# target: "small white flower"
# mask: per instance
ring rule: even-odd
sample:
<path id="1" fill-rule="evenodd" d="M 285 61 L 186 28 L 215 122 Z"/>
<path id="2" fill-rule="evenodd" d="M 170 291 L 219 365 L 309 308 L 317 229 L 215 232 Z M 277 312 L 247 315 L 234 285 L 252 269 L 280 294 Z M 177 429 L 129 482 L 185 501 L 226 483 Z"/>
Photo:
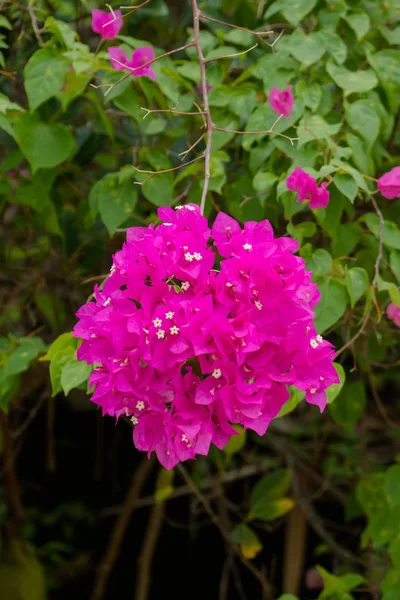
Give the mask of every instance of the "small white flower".
<path id="1" fill-rule="evenodd" d="M 196 252 L 193 254 L 193 258 L 198 261 L 202 260 L 202 255 L 200 253 Z"/>
<path id="2" fill-rule="evenodd" d="M 247 243 L 246 242 L 243 246 L 243 250 L 244 249 L 247 251 L 251 251 L 253 246 L 251 244 Z"/>
<path id="3" fill-rule="evenodd" d="M 317 390 L 318 389 L 313 387 L 309 389 L 309 390 L 311 394 L 315 394 Z"/>
<path id="4" fill-rule="evenodd" d="M 157 338 L 160 339 L 164 339 L 165 337 L 165 331 L 161 329 L 160 328 L 157 332 Z"/>
<path id="5" fill-rule="evenodd" d="M 188 441 L 188 439 L 186 435 L 184 434 L 182 434 L 181 442 L 182 441 L 187 443 Z"/>
<path id="6" fill-rule="evenodd" d="M 227 282 L 226 285 L 226 287 L 233 287 L 233 284 L 229 282 Z"/>
<path id="7" fill-rule="evenodd" d="M 97 338 L 97 335 L 95 334 L 91 334 L 90 338 L 92 339 Z"/>
<path id="8" fill-rule="evenodd" d="M 142 411 L 145 407 L 145 405 L 143 401 L 138 401 L 136 405 L 136 409 L 140 411 Z"/>
<path id="9" fill-rule="evenodd" d="M 167 227 L 172 226 L 172 223 L 166 222 L 162 224 L 165 226 L 169 226 Z"/>
<path id="10" fill-rule="evenodd" d="M 170 331 L 171 335 L 175 335 L 179 333 L 179 329 L 178 327 L 174 325 L 174 326 L 170 328 Z"/>
<path id="11" fill-rule="evenodd" d="M 318 334 L 316 337 L 316 340 L 320 343 L 324 342 L 323 341 L 323 337 L 322 336 Z"/>
<path id="12" fill-rule="evenodd" d="M 165 316 L 166 319 L 169 320 L 173 318 L 175 313 L 171 311 L 170 311 L 166 313 Z"/>
<path id="13" fill-rule="evenodd" d="M 256 302 L 255 300 L 255 305 L 258 310 L 261 310 L 263 308 L 263 304 L 258 300 Z"/>
<path id="14" fill-rule="evenodd" d="M 174 209 L 179 211 L 183 209 L 184 207 L 183 205 L 179 205 L 175 207 L 176 208 Z"/>
<path id="15" fill-rule="evenodd" d="M 109 306 L 111 303 L 111 299 L 112 298 L 108 297 L 103 304 L 103 307 Z"/>
<path id="16" fill-rule="evenodd" d="M 324 377 L 320 376 L 320 381 L 324 381 Z"/>
<path id="17" fill-rule="evenodd" d="M 194 257 L 190 252 L 186 252 L 184 256 L 184 257 L 188 262 L 192 262 L 194 258 Z"/>
<path id="18" fill-rule="evenodd" d="M 195 208 L 189 204 L 187 205 L 185 205 L 187 209 L 191 211 L 195 211 Z"/>
<path id="19" fill-rule="evenodd" d="M 157 318 L 153 320 L 153 325 L 156 327 L 161 327 L 162 325 L 162 320 L 159 318 Z"/>
<path id="20" fill-rule="evenodd" d="M 214 369 L 214 370 L 212 374 L 213 377 L 217 379 L 221 377 L 222 374 L 221 369 L 218 368 Z"/>
<path id="21" fill-rule="evenodd" d="M 181 289 L 185 291 L 189 289 L 190 285 L 190 284 L 187 280 L 186 282 L 182 282 Z"/>
<path id="22" fill-rule="evenodd" d="M 138 424 L 138 420 L 137 417 L 133 416 L 132 415 L 131 419 L 130 419 L 133 425 L 137 425 Z"/>
<path id="23" fill-rule="evenodd" d="M 314 338 L 313 337 L 310 341 L 310 346 L 314 349 L 316 349 L 318 346 L 318 341 Z"/>

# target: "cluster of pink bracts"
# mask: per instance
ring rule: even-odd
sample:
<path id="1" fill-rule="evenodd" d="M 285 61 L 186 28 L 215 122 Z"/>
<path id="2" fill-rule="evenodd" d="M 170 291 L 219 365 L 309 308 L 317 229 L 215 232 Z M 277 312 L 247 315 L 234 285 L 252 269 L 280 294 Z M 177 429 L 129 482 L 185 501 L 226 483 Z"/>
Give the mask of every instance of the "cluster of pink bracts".
<path id="1" fill-rule="evenodd" d="M 95 300 L 80 308 L 74 334 L 83 340 L 78 352 L 78 358 L 96 366 L 89 382 L 96 387 L 91 399 L 103 408 L 103 414 L 129 416 L 134 424 L 133 440 L 137 448 L 150 453 L 155 451 L 160 462 L 168 469 L 180 462 L 208 452 L 211 443 L 222 449 L 235 432 L 231 424 L 240 424 L 262 435 L 289 397 L 288 384 L 305 391 L 306 400 L 323 410 L 326 403 L 326 388 L 339 381 L 333 364 L 334 348 L 316 332 L 313 321 L 313 309 L 319 298 L 318 290 L 300 257 L 294 256 L 298 243 L 288 237 L 275 239 L 270 222 L 246 222 L 243 230 L 237 222 L 223 213 L 219 214 L 211 230 L 196 205 L 187 204 L 174 210 L 168 207 L 159 209 L 160 226 L 128 229 L 126 243 L 115 256 L 109 277 L 101 290 L 95 289 Z"/>

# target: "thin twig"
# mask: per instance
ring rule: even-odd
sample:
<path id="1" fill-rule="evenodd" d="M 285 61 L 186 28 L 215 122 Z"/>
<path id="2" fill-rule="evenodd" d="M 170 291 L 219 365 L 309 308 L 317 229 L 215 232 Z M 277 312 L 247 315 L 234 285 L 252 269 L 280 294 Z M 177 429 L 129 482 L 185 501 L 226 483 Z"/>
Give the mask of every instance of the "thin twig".
<path id="1" fill-rule="evenodd" d="M 204 112 L 200 111 L 195 112 L 191 112 L 177 111 L 176 109 L 177 105 L 173 108 L 169 109 L 148 109 L 144 107 L 140 107 L 142 111 L 143 110 L 147 112 L 146 113 L 143 118 L 144 120 L 149 114 L 156 113 L 169 113 L 175 115 L 190 116 L 194 116 L 206 114 Z"/>
<path id="2" fill-rule="evenodd" d="M 273 35 L 275 31 L 268 30 L 270 31 L 259 32 L 255 31 L 239 26 L 228 23 L 214 18 L 203 14 L 205 13 L 199 13 L 199 17 L 204 20 L 216 23 L 231 28 L 240 30 L 245 32 L 256 37 L 264 44 L 270 47 L 272 46 L 265 40 L 263 36 Z"/>
<path id="3" fill-rule="evenodd" d="M 281 133 L 273 131 L 272 127 L 268 130 L 262 131 L 242 131 L 223 128 L 214 126 L 214 130 L 241 135 L 265 135 L 273 133 L 273 134 L 286 139 L 289 140 L 292 145 L 294 141 L 298 140 L 300 138 L 292 138 Z"/>
<path id="4" fill-rule="evenodd" d="M 194 44 L 196 48 L 200 68 L 201 88 L 207 129 L 207 141 L 204 154 L 205 162 L 205 174 L 200 206 L 200 210 L 201 214 L 204 214 L 205 205 L 211 174 L 211 159 L 212 137 L 213 129 L 214 127 L 211 115 L 208 96 L 208 91 L 206 75 L 206 62 L 203 53 L 200 40 L 200 16 L 201 14 L 196 0 L 191 0 L 192 11 L 193 15 Z"/>
<path id="5" fill-rule="evenodd" d="M 144 182 L 135 181 L 134 183 L 137 185 L 143 185 L 148 181 L 155 175 L 172 172 L 178 170 L 179 170 L 201 159 L 205 156 L 203 155 L 199 156 L 194 159 L 185 163 L 172 168 L 156 171 L 142 170 L 135 167 L 134 168 L 137 172 L 142 173 L 150 173 L 150 176 L 143 181 Z"/>
<path id="6" fill-rule="evenodd" d="M 101 600 L 104 596 L 109 576 L 118 557 L 122 541 L 136 503 L 144 483 L 153 467 L 154 463 L 153 459 L 144 458 L 135 472 L 131 485 L 122 508 L 117 519 L 112 532 L 110 541 L 102 561 L 98 569 L 95 585 L 91 600 Z"/>
<path id="7" fill-rule="evenodd" d="M 152 562 L 157 542 L 162 526 L 165 508 L 165 502 L 159 502 L 154 504 L 150 513 L 148 525 L 142 546 L 138 561 L 138 574 L 136 591 L 135 596 L 135 600 L 146 600 L 149 598 L 151 578 L 150 579 Z"/>
<path id="8" fill-rule="evenodd" d="M 151 2 L 153 0 L 146 0 L 139 5 L 133 7 L 131 6 L 120 6 L 120 9 L 126 9 L 130 11 L 119 17 L 123 19 L 129 16 L 138 10 Z M 116 18 L 113 10 L 110 5 L 106 4 L 107 7 L 109 7 L 111 12 L 113 16 L 113 19 L 103 25 L 103 27 L 110 24 L 116 20 Z"/>
<path id="9" fill-rule="evenodd" d="M 30 3 L 28 3 L 27 9 L 29 13 L 32 25 L 33 30 L 36 38 L 38 42 L 39 46 L 43 47 L 44 43 L 39 30 L 37 23 L 36 15 L 35 14 L 34 9 Z"/>
<path id="10" fill-rule="evenodd" d="M 221 56 L 214 58 L 206 60 L 205 61 L 206 64 L 208 64 L 215 61 L 234 57 L 244 55 L 248 53 L 255 48 L 258 47 L 258 42 L 251 47 L 244 51 L 239 52 Z"/>
<path id="11" fill-rule="evenodd" d="M 194 482 L 183 465 L 179 462 L 177 468 L 195 496 L 203 506 L 212 521 L 218 528 L 223 538 L 232 548 L 235 553 L 250 572 L 257 578 L 261 585 L 263 592 L 267 598 L 272 598 L 272 591 L 270 585 L 266 580 L 264 574 L 255 567 L 242 553 L 238 545 L 233 542 L 230 535 L 218 518 L 213 509 L 209 500 L 200 490 Z"/>
<path id="12" fill-rule="evenodd" d="M 385 224 L 384 218 L 382 213 L 374 197 L 371 194 L 370 198 L 379 219 L 379 227 L 378 238 L 379 242 L 378 249 L 378 253 L 375 264 L 375 273 L 372 285 L 377 285 L 378 280 L 380 273 L 380 264 L 383 258 L 383 228 Z"/>
<path id="13" fill-rule="evenodd" d="M 363 334 L 370 318 L 372 311 L 372 306 L 371 306 L 368 311 L 364 318 L 363 322 L 360 328 L 356 334 L 337 351 L 336 354 L 335 359 L 337 359 L 340 354 L 342 354 L 348 347 L 352 346 L 357 339 Z"/>
<path id="14" fill-rule="evenodd" d="M 398 430 L 398 426 L 393 422 L 387 414 L 386 410 L 378 391 L 373 376 L 372 370 L 368 366 L 368 374 L 371 391 L 377 407 L 383 419 L 388 427 Z"/>
<path id="15" fill-rule="evenodd" d="M 181 158 L 181 160 L 184 160 L 186 157 L 204 138 L 206 134 L 205 131 L 188 149 L 178 154 Z"/>

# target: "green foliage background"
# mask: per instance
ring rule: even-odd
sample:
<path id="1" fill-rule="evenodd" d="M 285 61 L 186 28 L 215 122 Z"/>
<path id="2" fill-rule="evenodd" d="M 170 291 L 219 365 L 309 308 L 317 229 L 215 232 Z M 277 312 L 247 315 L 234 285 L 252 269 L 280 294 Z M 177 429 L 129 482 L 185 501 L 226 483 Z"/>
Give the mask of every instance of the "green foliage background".
<path id="1" fill-rule="evenodd" d="M 274 130 L 296 140 L 293 144 L 285 137 L 214 132 L 206 215 L 211 222 L 220 209 L 241 221 L 269 219 L 279 235 L 289 234 L 300 242 L 300 251 L 319 286 L 322 298 L 316 312 L 317 329 L 340 350 L 336 364 L 342 383 L 330 391 L 329 407 L 323 415 L 302 403 L 302 394 L 296 390 L 264 440 L 242 434 L 225 453 L 213 453 L 208 462 L 221 473 L 272 458 L 272 472 L 256 483 L 236 517 L 232 538 L 256 564 L 263 545 L 256 523 L 269 522 L 279 530 L 284 515 L 296 505 L 306 516 L 310 527 L 327 532 L 314 556 L 332 553 L 332 573 L 320 568 L 325 586 L 319 597 L 348 600 L 354 597 L 400 599 L 400 380 L 399 331 L 384 315 L 389 301 L 400 305 L 400 199 L 392 201 L 373 195 L 384 218 L 383 226 L 371 201 L 376 178 L 400 163 L 400 0 L 278 0 L 274 2 L 243 0 L 210 0 L 199 5 L 205 14 L 251 30 L 265 28 L 284 33 L 273 50 L 261 44 L 245 55 L 211 62 L 207 68 L 211 112 L 218 128 L 249 131 L 268 131 L 276 117 L 266 101 L 270 89 L 292 84 L 295 103 L 290 119 L 281 119 Z M 116 82 L 122 75 L 110 66 L 104 43 L 90 29 L 90 10 L 101 5 L 88 1 L 51 0 L 40 2 L 4 3 L 0 19 L 0 264 L 1 299 L 0 328 L 0 410 L 9 413 L 29 399 L 32 380 L 50 377 L 53 396 L 85 388 L 90 369 L 75 360 L 77 342 L 70 334 L 76 310 L 109 270 L 112 253 L 122 245 L 125 227 L 155 223 L 157 206 L 200 201 L 205 172 L 202 159 L 178 170 L 157 175 L 140 185 L 149 176 L 136 170 L 168 170 L 181 164 L 180 155 L 202 135 L 202 115 L 185 117 L 166 112 L 146 113 L 144 108 L 195 112 L 201 102 L 199 65 L 193 47 L 155 62 L 156 83 L 145 77 L 127 78 L 111 88 L 89 86 Z M 153 45 L 157 56 L 192 40 L 191 2 L 154 0 L 127 19 L 121 33 L 110 45 L 120 45 L 128 54 L 141 45 Z M 200 35 L 206 60 L 244 51 L 257 41 L 248 32 L 204 21 Z M 331 198 L 328 208 L 312 211 L 297 202 L 285 185 L 286 176 L 298 165 L 317 178 L 328 178 Z M 331 531 L 313 505 L 313 493 L 332 495 L 332 489 L 349 528 L 355 523 L 350 552 L 338 550 L 341 535 Z M 312 470 L 310 498 L 298 481 L 302 466 Z M 205 147 L 202 141 L 185 159 L 198 158 Z M 205 472 L 196 462 L 197 478 Z"/>

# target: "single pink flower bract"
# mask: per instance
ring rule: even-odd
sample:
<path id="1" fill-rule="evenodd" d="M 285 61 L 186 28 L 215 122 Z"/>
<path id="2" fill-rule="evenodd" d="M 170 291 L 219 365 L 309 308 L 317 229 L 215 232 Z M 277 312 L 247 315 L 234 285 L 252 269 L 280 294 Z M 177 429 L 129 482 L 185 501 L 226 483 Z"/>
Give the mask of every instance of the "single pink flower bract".
<path id="1" fill-rule="evenodd" d="M 293 385 L 305 392 L 306 401 L 324 410 L 326 402 L 326 388 L 339 381 L 332 363 L 335 354 L 332 345 L 315 332 L 313 309 L 319 300 L 319 292 L 302 258 L 293 254 L 298 248 L 298 243 L 289 237 L 276 238 L 269 222 L 246 222 L 243 228 L 227 214 L 219 213 L 211 230 L 197 205 L 189 204 L 175 208 L 163 207 L 157 211 L 162 224 L 129 229 L 122 249 L 114 255 L 110 275 L 101 289 L 95 287 L 94 300 L 79 308 L 74 335 L 83 340 L 77 352 L 78 359 L 96 365 L 89 381 L 95 388 L 91 401 L 101 406 L 104 414 L 130 416 L 133 426 L 133 441 L 137 448 L 150 454 L 154 451 L 163 466 L 169 470 L 179 462 L 208 454 L 211 442 L 221 450 L 236 432 L 231 425 L 239 424 L 262 435 L 290 396 L 288 386 Z M 218 252 L 221 257 L 219 270 L 214 269 Z"/>
<path id="2" fill-rule="evenodd" d="M 377 184 L 380 191 L 382 195 L 386 198 L 391 200 L 400 197 L 400 166 L 392 169 L 379 178 Z"/>
<path id="3" fill-rule="evenodd" d="M 271 89 L 268 95 L 268 100 L 271 107 L 278 115 L 284 115 L 284 117 L 289 118 L 293 107 L 294 99 L 292 93 L 291 94 L 292 85 L 288 85 L 283 91 L 275 87 Z"/>
<path id="4" fill-rule="evenodd" d="M 113 11 L 116 18 L 113 21 L 113 16 L 111 13 L 98 9 L 92 10 L 92 30 L 106 40 L 114 40 L 123 26 L 123 21 L 121 12 L 118 10 Z"/>
<path id="5" fill-rule="evenodd" d="M 387 308 L 386 313 L 387 317 L 394 322 L 394 324 L 398 327 L 400 327 L 400 307 L 393 303 L 390 303 Z"/>
<path id="6" fill-rule="evenodd" d="M 147 76 L 154 80 L 156 79 L 155 73 L 151 67 L 151 65 L 145 66 L 141 66 L 155 59 L 154 58 L 154 51 L 151 46 L 138 48 L 134 51 L 130 60 L 127 57 L 124 51 L 119 46 L 113 46 L 108 48 L 108 52 L 112 66 L 117 70 L 129 70 L 132 76 Z"/>
<path id="7" fill-rule="evenodd" d="M 316 180 L 300 168 L 298 166 L 286 180 L 286 185 L 288 189 L 297 192 L 298 195 L 296 201 L 301 202 L 305 200 L 309 200 L 309 206 L 311 209 L 324 208 L 328 205 L 330 196 L 329 192 L 326 188 L 328 184 L 325 182 L 318 188 Z"/>

